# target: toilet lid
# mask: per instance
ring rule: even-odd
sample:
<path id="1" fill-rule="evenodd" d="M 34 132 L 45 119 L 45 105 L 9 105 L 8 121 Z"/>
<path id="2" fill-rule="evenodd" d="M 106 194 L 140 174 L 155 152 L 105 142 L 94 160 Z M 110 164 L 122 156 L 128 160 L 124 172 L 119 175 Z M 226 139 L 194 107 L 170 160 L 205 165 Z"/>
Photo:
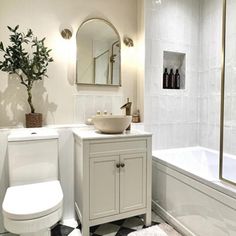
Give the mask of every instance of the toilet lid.
<path id="1" fill-rule="evenodd" d="M 6 192 L 2 207 L 4 216 L 10 219 L 17 220 L 25 220 L 37 218 L 47 215 L 55 211 L 62 206 L 63 195 L 61 187 L 59 181 L 52 181 L 48 182 L 9 187 Z"/>

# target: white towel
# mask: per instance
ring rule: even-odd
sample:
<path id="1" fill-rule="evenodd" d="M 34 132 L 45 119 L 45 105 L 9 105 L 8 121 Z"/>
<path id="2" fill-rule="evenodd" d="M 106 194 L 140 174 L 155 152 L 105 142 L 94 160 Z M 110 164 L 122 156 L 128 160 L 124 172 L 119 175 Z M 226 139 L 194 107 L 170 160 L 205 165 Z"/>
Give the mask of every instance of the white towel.
<path id="1" fill-rule="evenodd" d="M 148 228 L 147 228 L 137 231 L 131 232 L 133 233 L 128 234 L 128 236 L 168 236 L 161 228 L 156 225 Z"/>

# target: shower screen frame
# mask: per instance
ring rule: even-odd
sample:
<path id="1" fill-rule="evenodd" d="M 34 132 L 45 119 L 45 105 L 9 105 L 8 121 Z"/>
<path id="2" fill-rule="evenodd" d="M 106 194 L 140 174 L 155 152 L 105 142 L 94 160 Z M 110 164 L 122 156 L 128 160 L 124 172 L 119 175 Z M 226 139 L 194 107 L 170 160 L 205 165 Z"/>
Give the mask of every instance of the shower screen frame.
<path id="1" fill-rule="evenodd" d="M 224 120 L 225 108 L 225 82 L 226 54 L 226 36 L 227 30 L 226 32 L 227 16 L 227 0 L 223 0 L 223 4 L 222 21 L 222 53 L 221 72 L 221 90 L 220 119 L 220 143 L 219 162 L 219 179 L 235 186 L 236 186 L 236 182 L 235 182 L 224 177 L 223 173 L 224 161 L 224 126 L 225 118 Z"/>

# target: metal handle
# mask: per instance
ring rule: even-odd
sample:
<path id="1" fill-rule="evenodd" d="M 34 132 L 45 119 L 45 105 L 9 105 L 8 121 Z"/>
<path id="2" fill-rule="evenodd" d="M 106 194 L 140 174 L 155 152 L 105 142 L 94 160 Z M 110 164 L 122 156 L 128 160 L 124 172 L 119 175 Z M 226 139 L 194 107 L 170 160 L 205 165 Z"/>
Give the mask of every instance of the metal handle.
<path id="1" fill-rule="evenodd" d="M 124 165 L 126 164 L 122 163 L 120 165 L 122 168 L 126 166 Z"/>
<path id="2" fill-rule="evenodd" d="M 116 166 L 118 168 L 120 168 L 121 164 L 119 163 L 117 163 Z"/>

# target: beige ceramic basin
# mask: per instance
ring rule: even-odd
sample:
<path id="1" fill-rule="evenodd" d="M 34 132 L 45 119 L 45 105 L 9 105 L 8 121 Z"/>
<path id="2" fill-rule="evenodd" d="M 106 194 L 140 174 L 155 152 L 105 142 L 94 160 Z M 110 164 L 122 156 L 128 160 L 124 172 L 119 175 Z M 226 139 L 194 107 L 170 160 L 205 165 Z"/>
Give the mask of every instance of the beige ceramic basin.
<path id="1" fill-rule="evenodd" d="M 130 125 L 132 118 L 132 116 L 118 115 L 103 115 L 99 116 L 94 116 L 93 119 L 94 127 L 103 133 L 114 134 L 123 133 L 128 126 Z"/>

